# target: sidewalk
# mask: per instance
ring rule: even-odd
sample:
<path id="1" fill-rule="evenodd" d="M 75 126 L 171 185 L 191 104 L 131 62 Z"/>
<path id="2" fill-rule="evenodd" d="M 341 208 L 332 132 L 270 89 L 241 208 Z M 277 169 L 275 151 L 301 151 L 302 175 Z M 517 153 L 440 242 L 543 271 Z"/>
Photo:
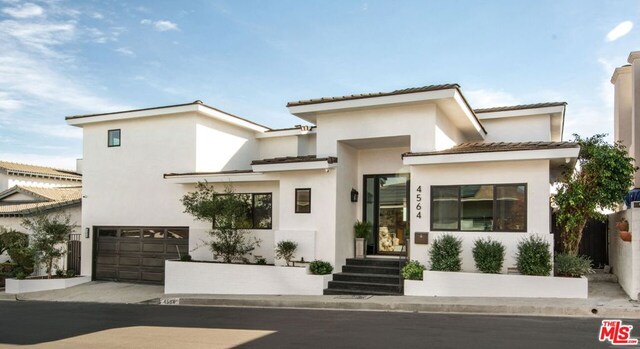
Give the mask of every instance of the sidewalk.
<path id="1" fill-rule="evenodd" d="M 0 301 L 56 301 L 63 302 L 136 303 L 199 306 L 302 308 L 339 310 L 384 311 L 429 312 L 545 316 L 568 316 L 626 318 L 640 318 L 640 302 L 631 301 L 617 283 L 605 282 L 590 282 L 589 299 L 553 299 L 495 298 L 459 298 L 437 297 L 382 296 L 281 296 L 164 294 L 162 286 L 106 282 L 91 282 L 67 289 L 28 293 L 15 296 L 0 291 Z"/>

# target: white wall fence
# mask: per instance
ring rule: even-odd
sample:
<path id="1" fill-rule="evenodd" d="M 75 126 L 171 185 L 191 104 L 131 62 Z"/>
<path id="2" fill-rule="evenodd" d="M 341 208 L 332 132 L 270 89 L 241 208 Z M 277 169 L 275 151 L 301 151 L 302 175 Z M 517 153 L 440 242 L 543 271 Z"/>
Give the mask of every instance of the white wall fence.
<path id="1" fill-rule="evenodd" d="M 616 275 L 621 286 L 624 290 L 632 299 L 637 300 L 640 292 L 640 208 L 634 208 L 614 213 L 608 216 L 608 237 L 609 263 L 612 269 L 612 273 Z M 621 218 L 625 218 L 629 223 L 629 229 L 632 234 L 632 241 L 626 242 L 620 238 L 616 224 Z"/>

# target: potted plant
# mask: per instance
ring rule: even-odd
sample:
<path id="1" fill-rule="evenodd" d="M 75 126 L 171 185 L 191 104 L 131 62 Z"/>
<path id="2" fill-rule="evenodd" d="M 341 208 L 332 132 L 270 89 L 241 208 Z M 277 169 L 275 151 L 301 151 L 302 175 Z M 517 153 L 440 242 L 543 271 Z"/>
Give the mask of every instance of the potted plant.
<path id="1" fill-rule="evenodd" d="M 616 227 L 619 231 L 620 237 L 623 241 L 631 241 L 631 233 L 629 230 L 629 224 L 627 220 L 623 218 L 616 223 Z"/>
<path id="2" fill-rule="evenodd" d="M 355 239 L 355 258 L 366 258 L 366 240 L 370 235 L 372 228 L 372 223 L 367 221 L 363 222 L 357 220 L 354 225 Z"/>

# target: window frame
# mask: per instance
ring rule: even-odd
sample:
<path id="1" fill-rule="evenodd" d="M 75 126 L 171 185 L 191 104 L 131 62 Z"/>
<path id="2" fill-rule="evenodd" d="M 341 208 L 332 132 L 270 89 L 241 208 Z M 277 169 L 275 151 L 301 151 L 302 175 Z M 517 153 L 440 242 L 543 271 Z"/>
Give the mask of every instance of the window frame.
<path id="1" fill-rule="evenodd" d="M 296 214 L 310 214 L 311 212 L 311 196 L 312 198 L 311 188 L 296 188 L 295 191 L 295 200 L 294 205 L 295 203 L 294 209 Z M 309 203 L 308 208 L 308 212 L 299 210 L 298 205 L 298 192 L 302 192 L 300 191 L 308 191 L 308 195 L 309 197 L 308 201 Z"/>
<path id="2" fill-rule="evenodd" d="M 470 232 L 483 233 L 481 232 L 492 233 L 526 233 L 528 228 L 528 183 L 499 183 L 495 184 L 472 184 L 450 185 L 434 185 L 430 186 L 430 231 L 447 231 Z M 492 202 L 493 222 L 497 219 L 498 208 L 497 201 L 497 187 L 520 186 L 524 186 L 524 224 L 522 229 L 518 230 L 511 229 L 507 230 L 503 229 L 499 230 L 495 228 L 496 224 L 492 224 L 492 230 L 468 230 L 462 229 L 461 216 L 462 218 L 462 203 L 461 199 L 462 187 L 466 186 L 493 186 L 493 198 Z M 434 229 L 434 188 L 457 188 L 458 192 L 458 213 L 457 211 L 458 229 Z"/>
<path id="3" fill-rule="evenodd" d="M 243 193 L 225 194 L 223 193 L 215 195 L 250 195 L 251 205 L 251 213 L 250 211 L 251 216 L 249 218 L 251 222 L 251 228 L 246 228 L 245 230 L 273 230 L 273 192 L 254 192 L 252 193 Z M 255 211 L 256 200 L 255 197 L 257 195 L 269 195 L 271 204 L 270 214 L 270 218 L 268 227 L 258 227 L 256 222 Z M 215 222 L 215 218 L 214 217 L 213 226 L 214 229 L 218 228 Z"/>
<path id="4" fill-rule="evenodd" d="M 121 133 L 122 135 L 121 129 L 109 129 L 107 133 L 107 144 L 109 148 L 114 147 L 120 147 L 122 143 Z M 116 145 L 111 143 L 111 133 L 117 131 L 118 133 L 118 144 Z"/>

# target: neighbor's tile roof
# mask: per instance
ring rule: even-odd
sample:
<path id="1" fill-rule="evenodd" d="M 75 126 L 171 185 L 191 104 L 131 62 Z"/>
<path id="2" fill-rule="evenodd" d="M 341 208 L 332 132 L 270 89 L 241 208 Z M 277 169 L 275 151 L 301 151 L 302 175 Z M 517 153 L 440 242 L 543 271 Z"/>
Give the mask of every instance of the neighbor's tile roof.
<path id="1" fill-rule="evenodd" d="M 23 164 L 4 161 L 0 161 L 0 169 L 18 174 L 22 174 L 39 175 L 81 180 L 82 177 L 81 174 L 71 171 L 42 166 Z"/>
<path id="2" fill-rule="evenodd" d="M 252 165 L 279 164 L 286 163 L 311 162 L 318 161 L 325 161 L 330 164 L 339 162 L 338 161 L 337 157 L 327 157 L 319 158 L 314 155 L 309 155 L 307 156 L 285 157 L 281 157 L 271 158 L 259 160 L 255 160 L 251 162 L 251 166 Z"/>
<path id="3" fill-rule="evenodd" d="M 287 103 L 287 107 L 330 102 L 359 99 L 377 97 L 405 94 L 440 90 L 451 89 L 459 89 L 460 87 L 457 83 L 450 84 L 430 85 L 421 87 L 401 89 L 388 92 L 367 93 L 334 97 L 327 97 L 304 100 L 294 101 Z"/>
<path id="4" fill-rule="evenodd" d="M 402 157 L 411 156 L 426 156 L 433 155 L 456 154 L 474 153 L 493 152 L 518 151 L 535 150 L 543 150 L 569 148 L 577 148 L 579 147 L 577 143 L 569 142 L 499 142 L 495 143 L 463 143 L 452 148 L 438 151 L 426 152 L 413 152 L 404 153 Z"/>
<path id="5" fill-rule="evenodd" d="M 525 104 L 521 105 L 507 106 L 484 108 L 474 109 L 474 113 L 481 113 L 494 112 L 507 111 L 529 109 L 544 108 L 548 107 L 561 106 L 565 106 L 568 104 L 565 102 L 546 102 L 548 103 Z"/>
<path id="6" fill-rule="evenodd" d="M 251 170 L 228 170 L 224 171 L 202 172 L 195 172 L 173 173 L 167 173 L 163 175 L 164 178 L 180 176 L 184 176 L 207 175 L 227 175 L 242 174 L 246 174 L 253 173 L 253 171 Z"/>
<path id="7" fill-rule="evenodd" d="M 80 204 L 82 196 L 82 187 L 76 187 L 41 188 L 22 186 L 17 186 L 9 189 L 5 192 L 9 191 L 30 192 L 38 196 L 46 199 L 46 201 L 27 203 L 5 204 L 0 204 L 0 216 L 21 216 L 32 213 Z"/>

